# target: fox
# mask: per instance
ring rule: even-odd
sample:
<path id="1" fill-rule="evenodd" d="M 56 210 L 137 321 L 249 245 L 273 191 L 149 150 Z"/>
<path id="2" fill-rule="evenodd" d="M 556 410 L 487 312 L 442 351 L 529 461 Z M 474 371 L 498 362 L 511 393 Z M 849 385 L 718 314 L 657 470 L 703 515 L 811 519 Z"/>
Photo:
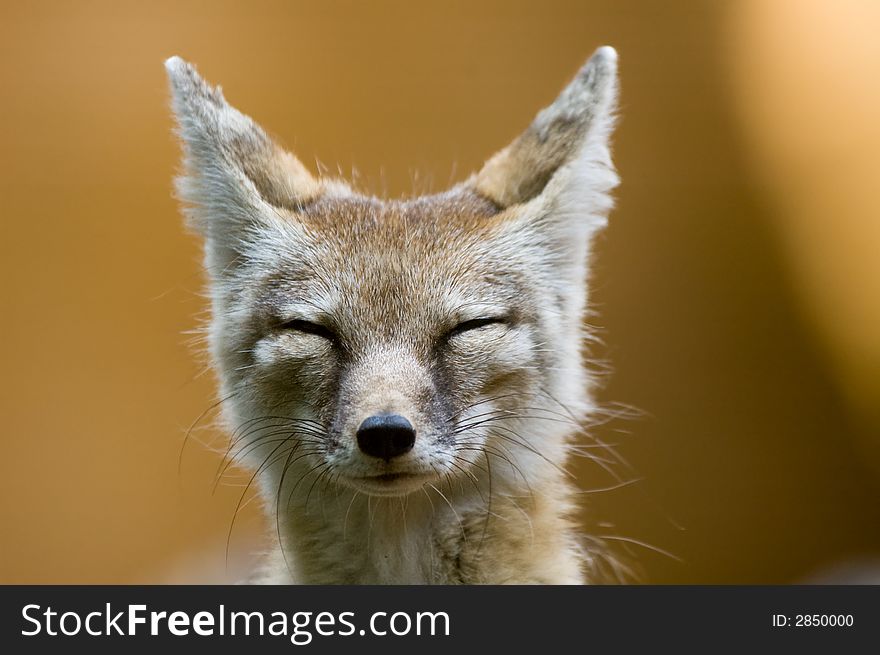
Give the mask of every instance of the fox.
<path id="1" fill-rule="evenodd" d="M 210 309 L 206 346 L 219 384 L 222 422 L 229 434 L 228 458 L 253 472 L 254 484 L 277 534 L 251 584 L 590 584 L 596 552 L 577 524 L 579 491 L 566 466 L 596 406 L 596 378 L 586 359 L 589 266 L 593 237 L 606 226 L 619 179 L 610 155 L 618 98 L 617 52 L 606 45 L 596 50 L 552 104 L 540 111 L 528 128 L 465 180 L 440 193 L 393 199 L 372 196 L 341 179 L 313 173 L 253 120 L 228 104 L 220 87 L 208 85 L 191 64 L 176 56 L 165 62 L 183 157 L 175 188 L 187 225 L 203 239 L 203 259 Z"/>

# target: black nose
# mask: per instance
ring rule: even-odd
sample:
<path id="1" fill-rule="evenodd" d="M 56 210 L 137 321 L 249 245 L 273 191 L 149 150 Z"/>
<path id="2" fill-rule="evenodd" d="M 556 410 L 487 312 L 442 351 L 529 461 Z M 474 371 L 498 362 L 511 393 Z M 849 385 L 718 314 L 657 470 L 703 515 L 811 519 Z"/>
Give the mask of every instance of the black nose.
<path id="1" fill-rule="evenodd" d="M 416 434 L 415 430 L 409 421 L 403 416 L 396 414 L 378 414 L 364 419 L 357 432 L 357 440 L 360 449 L 368 455 L 389 461 L 410 451 L 414 446 Z"/>

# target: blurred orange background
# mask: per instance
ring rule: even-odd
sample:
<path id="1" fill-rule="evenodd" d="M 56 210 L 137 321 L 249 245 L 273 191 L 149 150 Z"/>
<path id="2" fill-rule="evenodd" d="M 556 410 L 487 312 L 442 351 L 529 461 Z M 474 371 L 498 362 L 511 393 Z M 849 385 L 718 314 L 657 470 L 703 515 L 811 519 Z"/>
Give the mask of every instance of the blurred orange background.
<path id="1" fill-rule="evenodd" d="M 7 2 L 0 6 L 0 176 L 3 229 L 0 408 L 0 583 L 104 583 L 233 581 L 247 568 L 265 530 L 254 502 L 233 519 L 245 476 L 211 488 L 220 458 L 200 443 L 221 443 L 208 412 L 178 459 L 186 430 L 214 401 L 214 382 L 190 334 L 204 310 L 199 242 L 184 231 L 170 187 L 180 152 L 174 140 L 162 60 L 175 53 L 189 59 L 241 109 L 276 134 L 306 162 L 360 171 L 361 185 L 389 196 L 439 188 L 462 178 L 527 125 L 599 44 L 612 44 L 620 54 L 623 93 L 615 156 L 623 181 L 610 227 L 597 243 L 593 300 L 603 343 L 591 354 L 609 365 L 600 400 L 635 407 L 643 416 L 612 421 L 596 430 L 631 462 L 634 485 L 586 496 L 584 521 L 591 531 L 622 537 L 615 545 L 650 583 L 780 583 L 832 578 L 843 567 L 875 562 L 880 555 L 880 55 L 880 4 L 867 2 L 586 0 L 581 2 Z M 583 488 L 608 486 L 601 470 L 577 463 Z"/>

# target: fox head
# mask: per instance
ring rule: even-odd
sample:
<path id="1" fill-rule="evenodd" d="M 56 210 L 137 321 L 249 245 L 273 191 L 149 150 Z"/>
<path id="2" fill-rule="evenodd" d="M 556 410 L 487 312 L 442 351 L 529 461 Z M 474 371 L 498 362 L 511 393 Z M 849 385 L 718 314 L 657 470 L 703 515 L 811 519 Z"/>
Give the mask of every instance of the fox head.
<path id="1" fill-rule="evenodd" d="M 564 462 L 571 435 L 590 410 L 589 379 L 582 357 L 590 238 L 605 225 L 617 179 L 608 153 L 617 95 L 616 52 L 606 46 L 597 51 L 553 104 L 540 112 L 526 130 L 471 177 L 444 193 L 404 200 L 384 200 L 360 194 L 341 181 L 314 177 L 296 158 L 272 140 L 259 125 L 229 105 L 219 89 L 206 84 L 191 65 L 174 56 L 166 62 L 185 160 L 177 188 L 191 225 L 203 236 L 212 304 L 209 345 L 222 388 L 224 414 L 233 432 L 232 454 L 258 468 L 269 490 L 317 471 L 335 484 L 375 496 L 404 496 L 444 478 L 479 479 L 489 470 L 512 486 L 526 484 Z"/>

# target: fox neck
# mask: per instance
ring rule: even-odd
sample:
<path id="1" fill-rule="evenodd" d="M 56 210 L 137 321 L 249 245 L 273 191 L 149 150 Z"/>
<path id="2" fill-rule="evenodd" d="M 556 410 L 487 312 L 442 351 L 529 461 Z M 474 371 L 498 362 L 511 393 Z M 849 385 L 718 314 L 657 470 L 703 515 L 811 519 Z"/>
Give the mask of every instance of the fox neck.
<path id="1" fill-rule="evenodd" d="M 404 497 L 370 497 L 345 489 L 326 488 L 318 493 L 319 481 L 310 494 L 294 495 L 279 525 L 280 546 L 272 555 L 266 570 L 276 572 L 262 581 L 307 584 L 476 584 L 527 583 L 582 584 L 582 555 L 568 517 L 572 510 L 572 490 L 559 472 L 524 487 L 522 479 L 518 485 L 498 474 L 486 481 L 435 483 Z"/>

